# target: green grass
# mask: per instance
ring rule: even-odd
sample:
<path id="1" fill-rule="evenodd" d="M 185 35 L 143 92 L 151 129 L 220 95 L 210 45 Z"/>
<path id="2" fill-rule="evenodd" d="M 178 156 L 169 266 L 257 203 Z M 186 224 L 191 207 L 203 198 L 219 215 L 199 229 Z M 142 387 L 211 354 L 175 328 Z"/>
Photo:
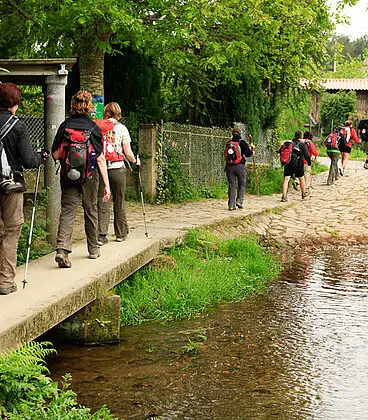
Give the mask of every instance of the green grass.
<path id="1" fill-rule="evenodd" d="M 199 230 L 192 230 L 187 234 L 184 244 L 167 250 L 166 255 L 176 264 L 158 269 L 149 266 L 145 267 L 115 288 L 115 292 L 121 296 L 121 321 L 122 325 L 138 324 L 147 321 L 158 321 L 162 322 L 191 317 L 206 310 L 210 306 L 227 301 L 235 301 L 243 299 L 247 295 L 264 292 L 268 283 L 277 277 L 280 269 L 279 265 L 269 253 L 261 247 L 255 238 L 251 237 L 240 239 L 227 240 L 221 239 L 211 233 Z"/>
<path id="2" fill-rule="evenodd" d="M 283 180 L 283 168 L 274 168 L 271 166 L 264 166 L 258 165 L 255 173 L 253 168 L 247 167 L 247 181 L 246 192 L 250 194 L 258 194 L 258 190 L 259 188 L 259 195 L 271 195 L 275 193 L 280 193 Z M 256 183 L 256 172 L 258 179 L 258 189 Z"/>

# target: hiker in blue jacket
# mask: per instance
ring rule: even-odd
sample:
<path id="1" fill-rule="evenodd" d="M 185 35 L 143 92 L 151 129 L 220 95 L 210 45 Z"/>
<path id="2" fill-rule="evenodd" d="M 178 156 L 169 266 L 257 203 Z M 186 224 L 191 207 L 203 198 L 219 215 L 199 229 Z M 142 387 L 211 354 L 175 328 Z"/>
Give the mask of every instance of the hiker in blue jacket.
<path id="1" fill-rule="evenodd" d="M 240 130 L 234 129 L 232 132 L 232 138 L 226 145 L 225 151 L 226 165 L 225 169 L 229 186 L 228 187 L 228 208 L 230 211 L 243 208 L 243 204 L 246 185 L 246 171 L 245 164 L 246 158 L 253 156 L 254 145 L 251 143 L 250 147 L 241 137 Z M 235 185 L 238 181 L 238 187 Z"/>

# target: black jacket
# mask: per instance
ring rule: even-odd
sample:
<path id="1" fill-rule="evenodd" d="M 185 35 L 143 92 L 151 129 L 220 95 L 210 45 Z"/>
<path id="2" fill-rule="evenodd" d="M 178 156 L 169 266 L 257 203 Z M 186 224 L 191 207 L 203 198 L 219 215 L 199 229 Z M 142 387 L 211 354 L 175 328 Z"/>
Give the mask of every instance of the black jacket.
<path id="1" fill-rule="evenodd" d="M 19 119 L 12 129 L 2 140 L 4 146 L 8 161 L 13 171 L 18 171 L 23 173 L 23 168 L 27 169 L 36 168 L 42 163 L 41 155 L 34 152 L 31 146 L 28 129 L 25 123 L 20 120 Z M 4 109 L 0 109 L 0 127 L 3 126 L 12 114 L 10 111 Z M 24 181 L 20 180 L 23 184 L 24 184 Z"/>
<path id="2" fill-rule="evenodd" d="M 308 166 L 312 165 L 311 164 L 311 160 L 306 144 L 299 139 L 293 139 L 292 142 L 293 142 L 293 146 L 291 159 L 290 162 L 284 167 L 293 168 L 298 168 L 303 166 L 304 164 L 304 160 L 307 161 Z"/>
<path id="3" fill-rule="evenodd" d="M 96 152 L 96 156 L 99 156 L 102 152 L 102 135 L 100 129 L 97 124 L 93 121 L 87 116 L 71 116 L 64 121 L 59 127 L 53 142 L 52 149 L 52 153 L 56 151 L 60 146 L 63 139 L 65 129 L 69 128 L 81 130 L 87 130 L 91 132 L 91 141 L 93 144 Z"/>

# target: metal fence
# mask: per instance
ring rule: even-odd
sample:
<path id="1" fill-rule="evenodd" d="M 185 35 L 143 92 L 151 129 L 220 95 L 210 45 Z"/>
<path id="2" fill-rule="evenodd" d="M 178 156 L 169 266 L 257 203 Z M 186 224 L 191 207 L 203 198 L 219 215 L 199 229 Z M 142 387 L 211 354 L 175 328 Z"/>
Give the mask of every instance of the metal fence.
<path id="1" fill-rule="evenodd" d="M 226 142 L 231 138 L 231 128 L 226 129 L 202 127 L 172 123 L 165 123 L 162 127 L 162 143 L 160 153 L 163 165 L 166 166 L 171 156 L 175 155 L 179 157 L 182 168 L 188 176 L 199 185 L 213 185 L 224 180 L 224 151 Z M 272 132 L 262 132 L 258 139 L 255 156 L 258 163 L 269 164 L 273 162 L 274 154 L 269 147 Z M 246 125 L 242 123 L 235 123 L 234 126 L 240 130 L 243 139 L 248 140 L 248 134 Z"/>
<path id="2" fill-rule="evenodd" d="M 31 144 L 34 150 L 44 147 L 44 116 L 39 116 L 23 115 L 18 117 L 27 125 L 29 131 Z"/>
<path id="3" fill-rule="evenodd" d="M 165 123 L 162 127 L 162 148 L 161 153 L 163 165 L 167 165 L 170 158 L 174 155 L 179 157 L 183 170 L 192 180 L 200 185 L 213 185 L 224 180 L 224 157 L 223 155 L 226 142 L 231 136 L 231 129 L 225 129 L 201 127 L 189 125 L 184 125 L 173 123 Z"/>

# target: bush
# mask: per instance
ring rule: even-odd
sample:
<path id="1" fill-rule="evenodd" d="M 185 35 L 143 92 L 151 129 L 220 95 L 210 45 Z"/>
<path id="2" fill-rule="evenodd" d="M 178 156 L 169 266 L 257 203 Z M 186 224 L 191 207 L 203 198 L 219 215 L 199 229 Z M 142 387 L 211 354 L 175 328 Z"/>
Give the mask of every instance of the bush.
<path id="1" fill-rule="evenodd" d="M 326 134 L 327 133 L 331 132 L 331 128 L 335 129 L 336 126 L 340 125 L 344 125 L 345 121 L 350 118 L 353 113 L 354 115 L 357 100 L 356 93 L 353 91 L 348 92 L 344 91 L 337 92 L 339 93 L 332 94 L 325 92 L 322 97 L 321 110 L 321 120 L 323 128 Z"/>

